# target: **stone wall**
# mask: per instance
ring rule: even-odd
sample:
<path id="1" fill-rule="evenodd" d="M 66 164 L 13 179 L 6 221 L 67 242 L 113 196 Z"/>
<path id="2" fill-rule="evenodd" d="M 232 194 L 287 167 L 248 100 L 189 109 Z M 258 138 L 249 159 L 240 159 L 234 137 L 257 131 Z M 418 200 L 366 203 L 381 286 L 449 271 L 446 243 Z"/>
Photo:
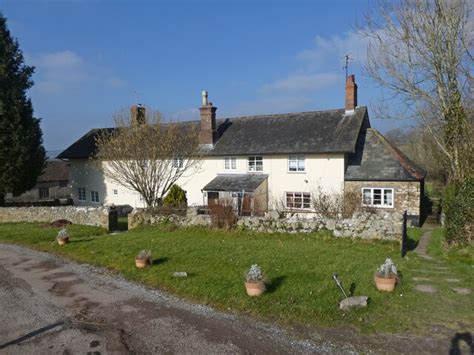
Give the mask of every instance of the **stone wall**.
<path id="1" fill-rule="evenodd" d="M 345 191 L 354 191 L 359 192 L 362 196 L 362 188 L 377 187 L 390 188 L 394 189 L 394 208 L 380 208 L 381 213 L 389 213 L 402 214 L 407 209 L 408 218 L 412 225 L 418 226 L 420 222 L 421 206 L 421 201 L 424 185 L 424 181 L 345 181 Z"/>
<path id="2" fill-rule="evenodd" d="M 321 230 L 328 230 L 332 232 L 335 237 L 342 237 L 372 239 L 376 239 L 397 240 L 401 239 L 402 229 L 402 214 L 391 212 L 375 211 L 373 212 L 363 212 L 355 213 L 352 218 L 345 219 L 341 218 L 325 218 L 305 216 L 301 217 L 297 215 L 285 218 L 257 217 L 243 217 L 239 219 L 237 223 L 238 227 L 262 232 L 301 233 L 309 233 Z"/>
<path id="3" fill-rule="evenodd" d="M 400 240 L 402 231 L 402 214 L 392 211 L 372 211 L 356 213 L 351 219 L 342 219 L 313 217 L 308 214 L 302 215 L 295 215 L 288 217 L 280 218 L 279 214 L 275 212 L 268 213 L 263 217 L 239 217 L 237 224 L 237 228 L 247 229 L 262 232 L 273 233 L 277 232 L 286 233 L 309 233 L 321 230 L 329 230 L 333 233 L 335 237 L 346 237 L 353 238 L 358 237 L 368 239 L 377 239 Z M 152 212 L 142 209 L 135 209 L 128 217 L 128 226 L 130 230 L 141 225 L 150 225 L 159 224 L 165 222 L 171 222 L 181 226 L 210 226 L 210 216 L 197 214 L 197 210 L 189 207 L 186 216 L 168 215 L 170 216 L 157 215 Z"/>
<path id="4" fill-rule="evenodd" d="M 102 227 L 110 230 L 114 228 L 114 218 L 113 213 L 109 213 L 109 209 L 105 207 L 89 207 L 67 206 L 57 206 L 53 207 L 0 207 L 0 223 L 17 222 L 52 222 L 59 219 L 65 219 L 70 221 L 75 224 L 79 224 Z"/>
<path id="5" fill-rule="evenodd" d="M 198 214 L 198 209 L 189 207 L 187 211 L 185 216 L 180 216 L 172 214 L 168 215 L 157 214 L 152 211 L 145 209 L 134 209 L 128 216 L 128 228 L 129 230 L 137 227 L 141 225 L 153 225 L 160 224 L 166 222 L 171 222 L 181 226 L 210 226 L 210 218 L 208 215 Z"/>

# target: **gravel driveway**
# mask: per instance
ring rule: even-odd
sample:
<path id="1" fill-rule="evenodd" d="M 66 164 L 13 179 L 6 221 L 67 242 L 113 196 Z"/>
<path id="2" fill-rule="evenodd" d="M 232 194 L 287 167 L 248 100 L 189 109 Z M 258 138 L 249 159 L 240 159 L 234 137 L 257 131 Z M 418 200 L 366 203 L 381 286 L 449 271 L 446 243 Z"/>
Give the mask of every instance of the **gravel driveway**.
<path id="1" fill-rule="evenodd" d="M 406 336 L 388 335 L 361 336 L 350 329 L 284 329 L 249 318 L 217 312 L 208 307 L 187 302 L 160 291 L 147 288 L 125 280 L 104 270 L 68 261 L 52 255 L 13 245 L 0 244 L 0 354 L 123 354 L 174 353 L 186 354 L 245 353 L 273 354 L 284 353 L 320 353 L 389 352 L 446 353 L 449 348 L 449 342 L 434 338 L 410 338 Z"/>

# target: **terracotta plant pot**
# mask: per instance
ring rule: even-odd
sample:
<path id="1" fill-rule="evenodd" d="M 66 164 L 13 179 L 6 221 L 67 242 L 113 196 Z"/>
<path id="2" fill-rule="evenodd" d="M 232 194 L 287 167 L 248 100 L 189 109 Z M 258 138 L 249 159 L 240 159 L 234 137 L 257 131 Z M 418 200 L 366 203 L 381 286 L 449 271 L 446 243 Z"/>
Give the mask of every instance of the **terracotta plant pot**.
<path id="1" fill-rule="evenodd" d="M 387 278 L 379 277 L 375 274 L 374 278 L 376 286 L 378 290 L 383 291 L 392 292 L 394 289 L 397 281 L 397 277 Z"/>
<path id="2" fill-rule="evenodd" d="M 250 296 L 258 296 L 265 292 L 266 288 L 265 289 L 265 284 L 263 281 L 259 281 L 257 282 L 245 282 L 245 285 L 247 293 Z"/>
<path id="3" fill-rule="evenodd" d="M 137 268 L 144 268 L 151 264 L 151 260 L 149 259 L 143 259 L 135 258 L 135 263 Z"/>
<path id="4" fill-rule="evenodd" d="M 58 246 L 59 245 L 64 245 L 68 243 L 69 242 L 69 238 L 65 238 L 61 239 L 57 239 Z"/>

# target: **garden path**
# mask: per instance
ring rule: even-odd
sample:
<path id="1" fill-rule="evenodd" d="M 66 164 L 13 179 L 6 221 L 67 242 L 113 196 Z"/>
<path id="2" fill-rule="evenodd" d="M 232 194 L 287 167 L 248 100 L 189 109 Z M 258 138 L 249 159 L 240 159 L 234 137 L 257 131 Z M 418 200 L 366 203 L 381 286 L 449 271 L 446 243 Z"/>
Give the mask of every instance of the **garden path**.
<path id="1" fill-rule="evenodd" d="M 441 286 L 448 284 L 456 285 L 462 283 L 462 280 L 453 276 L 445 261 L 427 254 L 427 248 L 432 236 L 432 232 L 438 226 L 428 223 L 423 226 L 423 233 L 417 246 L 414 251 L 421 258 L 425 260 L 425 269 L 413 270 L 421 275 L 412 278 L 412 280 L 418 283 L 415 287 L 416 291 L 427 293 L 436 293 Z M 471 289 L 466 287 L 449 287 L 450 290 L 459 294 L 466 295 L 471 294 Z"/>

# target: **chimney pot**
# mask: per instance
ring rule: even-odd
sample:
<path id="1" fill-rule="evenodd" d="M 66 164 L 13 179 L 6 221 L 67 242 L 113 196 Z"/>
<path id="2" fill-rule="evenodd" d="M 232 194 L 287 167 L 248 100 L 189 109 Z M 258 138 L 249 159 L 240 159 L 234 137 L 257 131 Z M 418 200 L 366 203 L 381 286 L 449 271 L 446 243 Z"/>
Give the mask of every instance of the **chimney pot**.
<path id="1" fill-rule="evenodd" d="M 355 82 L 355 75 L 349 75 L 346 79 L 346 85 L 345 90 L 346 88 L 345 97 L 345 109 L 346 113 L 350 113 L 354 112 L 354 111 L 357 106 L 357 85 Z"/>
<path id="2" fill-rule="evenodd" d="M 207 106 L 209 104 L 208 99 L 208 92 L 205 90 L 203 90 L 201 94 L 202 96 L 202 106 Z"/>

